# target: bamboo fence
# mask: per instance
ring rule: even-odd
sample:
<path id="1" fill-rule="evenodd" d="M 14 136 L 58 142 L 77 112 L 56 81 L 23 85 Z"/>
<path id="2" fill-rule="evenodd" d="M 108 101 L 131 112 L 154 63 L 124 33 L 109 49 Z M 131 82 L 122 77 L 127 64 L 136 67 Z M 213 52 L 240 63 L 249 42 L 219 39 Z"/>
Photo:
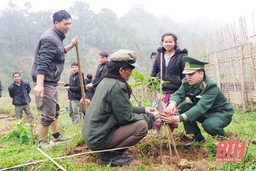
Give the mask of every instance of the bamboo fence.
<path id="1" fill-rule="evenodd" d="M 188 46 L 189 57 L 190 56 L 203 61 L 210 62 L 206 67 L 206 73 L 211 79 L 215 81 L 235 108 L 244 110 L 245 111 L 248 107 L 250 105 L 256 104 L 256 77 L 255 73 L 256 67 L 255 60 L 256 62 L 256 49 L 255 38 L 254 13 L 252 13 L 252 22 L 248 28 L 247 26 L 245 18 L 240 17 L 238 24 L 235 23 L 235 21 L 231 24 L 227 24 L 209 34 L 205 35 L 197 41 L 192 43 Z"/>

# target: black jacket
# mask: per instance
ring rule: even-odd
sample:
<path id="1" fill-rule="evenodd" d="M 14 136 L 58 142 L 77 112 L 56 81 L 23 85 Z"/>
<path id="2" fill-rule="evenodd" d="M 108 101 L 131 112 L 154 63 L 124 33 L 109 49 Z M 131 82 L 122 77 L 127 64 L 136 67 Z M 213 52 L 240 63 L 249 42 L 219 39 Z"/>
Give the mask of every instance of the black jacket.
<path id="1" fill-rule="evenodd" d="M 78 72 L 74 74 L 73 73 L 70 75 L 69 84 L 65 84 L 64 86 L 68 86 L 70 87 L 68 92 L 68 96 L 69 100 L 80 100 L 82 97 L 81 87 L 80 85 L 79 74 Z M 84 82 L 84 75 L 82 72 L 82 79 Z"/>
<path id="2" fill-rule="evenodd" d="M 9 94 L 12 99 L 12 104 L 15 105 L 25 105 L 29 103 L 30 103 L 31 99 L 29 95 L 29 94 L 31 90 L 30 84 L 27 82 L 21 80 L 20 86 L 18 86 L 14 81 L 8 88 Z"/>
<path id="3" fill-rule="evenodd" d="M 107 72 L 107 66 L 106 68 L 107 61 L 106 63 L 100 64 L 98 66 L 94 80 L 92 82 L 94 88 L 98 87 L 97 86 L 104 77 L 105 76 Z"/>
<path id="4" fill-rule="evenodd" d="M 86 92 L 85 97 L 86 99 L 90 99 L 91 100 L 95 92 L 95 88 L 93 88 L 93 89 L 89 91 L 90 90 L 85 89 L 85 94 Z M 89 84 L 94 80 L 85 80 L 85 88 L 87 84 Z"/>
<path id="5" fill-rule="evenodd" d="M 44 80 L 44 84 L 50 85 L 57 86 L 60 79 L 61 74 L 63 70 L 65 59 L 65 52 L 66 54 L 65 48 L 63 44 L 63 40 L 66 36 L 55 28 L 50 28 L 43 33 L 41 37 L 35 53 L 34 61 L 31 72 L 33 81 L 36 82 L 36 76 L 40 74 L 45 76 Z"/>
<path id="6" fill-rule="evenodd" d="M 183 74 L 182 73 L 184 69 L 184 62 L 182 62 L 182 57 L 187 55 L 188 51 L 186 49 L 180 50 L 179 47 L 177 47 L 175 53 L 171 58 L 168 64 L 167 69 L 166 68 L 164 54 L 166 50 L 162 47 L 158 49 L 158 53 L 152 69 L 151 74 L 152 77 L 156 77 L 159 72 L 160 74 L 160 57 L 162 53 L 162 61 L 163 59 L 162 66 L 162 75 L 164 81 L 168 81 L 171 83 L 164 84 L 162 85 L 163 89 L 162 87 L 164 93 L 169 93 L 171 94 L 175 92 L 181 85 L 182 81 L 181 80 L 186 76 Z"/>

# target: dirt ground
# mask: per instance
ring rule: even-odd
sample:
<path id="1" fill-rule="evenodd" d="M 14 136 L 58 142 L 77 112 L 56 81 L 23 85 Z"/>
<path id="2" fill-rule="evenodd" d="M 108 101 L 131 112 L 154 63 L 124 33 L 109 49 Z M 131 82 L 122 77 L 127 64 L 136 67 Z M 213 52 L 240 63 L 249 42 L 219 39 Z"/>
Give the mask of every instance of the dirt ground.
<path id="1" fill-rule="evenodd" d="M 16 118 L 8 114 L 0 114 L 0 136 L 6 135 L 11 129 L 13 124 L 15 123 Z"/>
<path id="2" fill-rule="evenodd" d="M 202 145 L 194 146 L 188 149 L 183 149 L 183 144 L 188 142 L 194 137 L 190 136 L 187 136 L 182 133 L 178 133 L 174 132 L 173 135 L 174 141 L 176 145 L 177 153 L 174 148 L 174 144 L 172 142 L 171 151 L 171 155 L 168 145 L 168 139 L 167 135 L 157 135 L 149 134 L 137 144 L 126 151 L 124 154 L 131 155 L 135 158 L 129 166 L 117 167 L 113 167 L 113 170 L 128 170 L 139 164 L 148 165 L 152 166 L 149 170 L 160 170 L 191 171 L 199 171 L 214 170 L 216 171 L 221 170 L 223 163 L 214 161 L 212 162 L 206 161 L 210 154 L 210 150 Z M 5 114 L 0 114 L 0 136 L 6 135 L 11 129 L 11 127 L 15 122 L 15 117 Z M 98 163 L 99 153 L 95 153 L 88 155 L 79 155 L 73 158 L 75 161 L 81 163 L 91 162 Z M 76 147 L 71 148 L 69 155 L 77 154 L 86 152 L 90 151 L 84 142 L 80 142 Z M 232 140 L 239 140 L 236 134 L 229 134 L 228 137 Z M 162 142 L 162 159 L 161 161 L 160 154 L 160 139 Z M 85 167 L 80 169 L 86 169 Z M 171 142 L 171 137 L 169 136 Z"/>
<path id="3" fill-rule="evenodd" d="M 206 161 L 210 153 L 209 149 L 202 145 L 194 146 L 188 149 L 183 149 L 183 144 L 188 142 L 194 137 L 190 136 L 186 136 L 182 133 L 174 133 L 173 135 L 178 155 L 175 153 L 174 146 L 171 147 L 171 155 L 168 146 L 167 148 L 168 137 L 165 135 L 162 136 L 162 163 L 160 157 L 160 149 L 159 140 L 161 139 L 160 135 L 149 134 L 135 146 L 128 149 L 125 153 L 134 157 L 133 162 L 128 166 L 118 167 L 114 167 L 115 170 L 127 170 L 132 168 L 132 167 L 142 163 L 145 165 L 153 165 L 149 170 L 164 170 L 187 171 L 199 171 L 214 170 L 216 171 L 221 170 L 223 163 L 214 161 L 212 162 Z M 74 158 L 78 162 L 91 162 L 98 163 L 99 154 L 94 154 L 92 155 L 80 155 Z M 88 152 L 89 150 L 85 143 L 81 142 L 80 144 L 70 150 L 70 155 L 81 153 Z M 237 135 L 233 134 L 229 134 L 229 138 L 233 140 L 238 140 Z"/>

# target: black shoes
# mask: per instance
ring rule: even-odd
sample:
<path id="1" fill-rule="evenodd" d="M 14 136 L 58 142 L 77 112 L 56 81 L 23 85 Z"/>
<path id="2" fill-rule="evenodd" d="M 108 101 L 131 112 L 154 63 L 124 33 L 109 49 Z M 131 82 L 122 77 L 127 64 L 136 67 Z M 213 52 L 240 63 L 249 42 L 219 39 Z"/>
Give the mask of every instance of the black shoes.
<path id="1" fill-rule="evenodd" d="M 194 145 L 195 144 L 200 142 L 204 142 L 205 140 L 205 138 L 200 134 L 196 136 L 195 135 L 191 142 L 187 143 L 182 146 L 186 149 L 187 149 Z"/>
<path id="2" fill-rule="evenodd" d="M 252 144 L 256 144 L 256 140 L 254 140 L 253 139 Z"/>
<path id="3" fill-rule="evenodd" d="M 99 164 L 102 165 L 106 165 L 110 164 L 112 166 L 121 166 L 130 164 L 133 160 L 133 157 L 129 155 L 123 155 L 122 153 L 108 152 L 104 152 L 106 153 L 102 153 L 101 156 L 99 160 Z"/>

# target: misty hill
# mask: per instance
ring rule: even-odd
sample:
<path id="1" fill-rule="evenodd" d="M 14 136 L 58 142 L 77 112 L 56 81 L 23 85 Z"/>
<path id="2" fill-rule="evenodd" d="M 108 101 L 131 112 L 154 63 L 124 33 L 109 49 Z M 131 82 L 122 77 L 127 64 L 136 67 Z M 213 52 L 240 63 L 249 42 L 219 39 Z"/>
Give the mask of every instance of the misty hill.
<path id="1" fill-rule="evenodd" d="M 142 5 L 134 4 L 131 10 L 121 17 L 118 18 L 116 13 L 109 9 L 103 8 L 97 15 L 92 11 L 87 3 L 76 1 L 68 10 L 72 17 L 72 26 L 64 41 L 65 45 L 69 44 L 72 38 L 77 35 L 79 36 L 79 50 L 81 61 L 82 72 L 87 73 L 95 74 L 98 63 L 98 55 L 100 51 L 106 51 L 110 54 L 121 48 L 127 48 L 135 50 L 138 55 L 138 62 L 142 67 L 141 53 L 147 63 L 149 69 L 151 69 L 151 65 L 149 61 L 149 55 L 159 47 L 161 46 L 161 36 L 167 32 L 174 32 L 178 37 L 178 44 L 182 50 L 191 42 L 198 40 L 201 36 L 219 27 L 221 23 L 210 21 L 208 23 L 206 19 L 191 20 L 183 23 L 178 23 L 172 20 L 171 16 L 156 17 L 145 9 Z M 1 58 L 0 63 L 1 68 L 0 77 L 5 90 L 12 81 L 12 73 L 16 71 L 21 72 L 23 79 L 31 82 L 31 78 L 30 73 L 36 47 L 41 34 L 48 28 L 53 27 L 52 18 L 53 11 L 49 10 L 46 11 L 32 12 L 30 3 L 26 3 L 24 7 L 20 8 L 10 2 L 9 7 L 4 10 L 0 11 L 0 47 Z M 75 48 L 66 55 L 65 68 L 62 75 L 62 81 L 67 81 L 70 74 L 70 64 L 77 59 Z M 145 66 L 138 69 L 144 72 Z M 135 44 L 140 48 L 138 50 Z"/>

